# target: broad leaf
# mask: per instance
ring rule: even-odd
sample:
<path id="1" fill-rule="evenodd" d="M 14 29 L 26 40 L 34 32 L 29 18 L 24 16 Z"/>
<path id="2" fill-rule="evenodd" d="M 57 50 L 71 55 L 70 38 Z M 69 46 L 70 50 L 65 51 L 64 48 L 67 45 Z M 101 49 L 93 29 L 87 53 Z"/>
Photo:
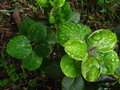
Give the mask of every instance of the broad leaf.
<path id="1" fill-rule="evenodd" d="M 50 54 L 51 50 L 50 44 L 45 40 L 42 41 L 35 45 L 34 50 L 37 55 L 41 57 L 46 57 Z"/>
<path id="2" fill-rule="evenodd" d="M 31 18 L 27 17 L 25 17 L 22 21 L 19 26 L 19 33 L 23 35 L 27 35 L 27 33 L 30 27 L 31 26 L 35 23 Z"/>
<path id="3" fill-rule="evenodd" d="M 60 63 L 60 68 L 61 66 L 62 71 L 66 76 L 71 77 L 76 77 L 80 76 L 81 66 L 81 62 L 79 61 L 77 61 L 73 59 L 67 55 L 63 56 Z"/>
<path id="4" fill-rule="evenodd" d="M 84 90 L 84 83 L 82 78 L 81 77 L 71 78 L 67 77 L 64 77 L 62 83 L 62 90 Z"/>
<path id="5" fill-rule="evenodd" d="M 7 45 L 7 50 L 6 50 L 8 54 L 15 58 L 20 59 L 22 59 L 28 57 L 32 51 L 32 47 L 30 46 L 30 42 L 27 38 L 26 36 L 20 35 L 21 36 L 17 36 L 11 39 L 10 40 Z"/>
<path id="6" fill-rule="evenodd" d="M 78 40 L 74 39 L 70 39 L 72 40 L 68 40 L 64 45 L 64 48 L 67 54 L 73 58 L 77 60 L 81 60 L 86 59 L 88 55 L 87 48 L 87 44 L 85 42 Z"/>
<path id="7" fill-rule="evenodd" d="M 101 30 L 98 30 L 94 32 L 89 36 L 88 40 L 88 44 L 93 47 L 96 47 L 96 49 L 102 52 L 107 52 L 115 48 L 115 46 L 117 42 L 117 38 L 115 34 L 116 33 L 114 33 L 109 30 L 103 29 L 99 29 Z"/>
<path id="8" fill-rule="evenodd" d="M 42 57 L 37 56 L 33 51 L 29 56 L 24 59 L 22 59 L 22 63 L 23 67 L 29 70 L 30 71 L 34 71 L 39 68 L 42 63 Z"/>
<path id="9" fill-rule="evenodd" d="M 38 42 L 45 38 L 47 36 L 47 32 L 46 28 L 43 24 L 39 23 L 35 23 L 31 26 L 30 27 L 30 28 L 28 32 L 28 36 L 30 40 Z"/>
<path id="10" fill-rule="evenodd" d="M 114 74 L 115 70 L 118 68 L 119 64 L 119 60 L 116 52 L 114 51 L 109 51 L 111 52 L 103 53 L 99 53 L 97 57 L 98 60 L 100 64 L 101 68 L 101 72 L 102 74 L 106 74 L 111 75 L 109 74 Z"/>
<path id="11" fill-rule="evenodd" d="M 90 28 L 87 26 L 82 24 L 78 24 L 71 22 L 68 22 L 60 24 L 57 32 L 57 37 L 58 41 L 61 45 L 65 45 L 63 44 L 65 43 L 70 39 L 74 39 L 72 38 L 80 40 L 85 41 L 85 40 L 87 37 L 91 32 Z"/>
<path id="12" fill-rule="evenodd" d="M 91 57 L 88 58 L 90 59 L 84 60 L 82 62 L 81 69 L 83 77 L 88 81 L 91 82 L 93 82 L 97 80 L 100 74 L 100 66 L 96 59 L 97 58 Z"/>

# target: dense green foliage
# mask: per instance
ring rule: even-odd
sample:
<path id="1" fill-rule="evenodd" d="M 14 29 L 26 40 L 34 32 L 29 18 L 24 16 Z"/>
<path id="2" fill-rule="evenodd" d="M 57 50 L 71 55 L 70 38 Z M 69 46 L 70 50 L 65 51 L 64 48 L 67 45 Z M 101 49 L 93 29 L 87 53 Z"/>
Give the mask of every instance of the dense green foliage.
<path id="1" fill-rule="evenodd" d="M 101 79 L 111 76 L 116 79 L 115 83 L 119 82 L 120 84 L 120 63 L 118 53 L 116 49 L 118 49 L 118 42 L 120 38 L 119 37 L 118 30 L 113 32 L 112 29 L 104 28 L 94 29 L 94 30 L 89 26 L 81 21 L 81 15 L 85 13 L 82 12 L 80 13 L 72 8 L 73 6 L 71 5 L 69 0 L 35 0 L 34 3 L 39 6 L 44 13 L 44 19 L 37 20 L 30 17 L 24 17 L 20 24 L 19 23 L 18 28 L 19 30 L 17 35 L 11 38 L 8 42 L 6 46 L 6 53 L 14 59 L 19 62 L 23 70 L 25 70 L 29 72 L 33 72 L 39 70 L 37 71 L 43 74 L 43 75 L 57 79 L 58 78 L 62 79 L 62 86 L 61 86 L 63 90 L 84 90 L 85 86 L 84 86 L 86 82 L 98 82 L 103 80 Z M 26 73 L 23 73 L 17 74 L 13 67 L 15 66 L 9 64 L 4 61 L 6 60 L 1 59 L 0 67 L 1 67 L 5 68 L 6 72 L 8 75 L 10 79 L 6 79 L 0 80 L 0 86 L 4 87 L 5 86 L 10 82 L 14 83 L 18 80 L 22 78 L 26 78 L 27 77 Z M 96 3 L 100 9 L 102 6 L 102 10 L 101 10 L 97 12 L 104 13 L 105 13 L 104 9 L 107 9 L 105 5 L 112 3 L 116 3 L 118 1 L 110 0 L 97 0 Z M 33 86 L 36 84 L 36 80 L 32 79 L 31 78 L 28 82 L 29 86 Z M 80 4 L 84 6 L 86 1 L 82 0 L 77 0 L 75 1 L 80 3 Z M 95 19 L 91 17 L 93 16 L 88 16 L 88 17 L 91 21 Z M 55 51 L 57 46 L 59 51 L 57 52 Z M 17 0 L 13 0 L 13 2 L 17 2 Z M 81 11 L 83 8 L 81 5 Z M 84 18 L 87 16 L 83 16 Z M 35 11 L 35 6 L 34 9 Z"/>

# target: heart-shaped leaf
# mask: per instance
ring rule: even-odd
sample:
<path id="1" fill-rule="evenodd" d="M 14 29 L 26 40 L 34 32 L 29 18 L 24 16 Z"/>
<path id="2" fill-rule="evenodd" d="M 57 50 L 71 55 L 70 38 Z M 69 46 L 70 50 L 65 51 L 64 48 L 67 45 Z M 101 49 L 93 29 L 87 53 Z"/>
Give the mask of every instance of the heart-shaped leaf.
<path id="1" fill-rule="evenodd" d="M 64 48 L 67 54 L 73 58 L 77 60 L 81 60 L 86 59 L 88 55 L 87 48 L 87 44 L 85 42 L 78 40 L 74 39 L 70 39 L 72 40 L 68 40 L 64 45 Z"/>
<path id="2" fill-rule="evenodd" d="M 81 77 L 71 78 L 67 77 L 64 77 L 62 83 L 62 90 L 84 90 L 84 83 L 82 78 Z"/>
<path id="3" fill-rule="evenodd" d="M 33 51 L 29 56 L 24 59 L 22 59 L 22 63 L 23 67 L 29 70 L 30 71 L 34 71 L 39 68 L 42 63 L 42 57 L 37 56 Z"/>
<path id="4" fill-rule="evenodd" d="M 117 69 L 119 65 L 119 61 L 117 53 L 114 51 L 109 51 L 111 52 L 104 53 L 100 52 L 102 53 L 99 53 L 97 57 L 99 61 L 101 68 L 101 72 L 102 74 L 106 74 L 111 75 L 109 74 L 114 74 L 115 70 Z"/>
<path id="5" fill-rule="evenodd" d="M 72 38 L 73 40 L 73 38 L 76 39 L 80 40 L 85 41 L 85 40 L 90 33 L 91 33 L 91 29 L 87 26 L 82 24 L 78 24 L 71 22 L 68 22 L 60 24 L 58 29 L 57 34 L 58 41 L 61 45 L 65 45 L 63 44 L 65 43 L 70 39 Z"/>
<path id="6" fill-rule="evenodd" d="M 13 38 L 8 42 L 7 46 L 7 50 L 6 50 L 8 54 L 15 58 L 20 59 L 22 59 L 28 57 L 32 51 L 32 47 L 30 46 L 30 42 L 27 38 L 26 36 L 20 35 L 21 36 L 17 36 Z"/>
<path id="7" fill-rule="evenodd" d="M 66 76 L 71 77 L 76 77 L 80 76 L 81 66 L 81 62 L 79 61 L 77 61 L 73 59 L 67 55 L 63 56 L 60 63 L 60 68 L 61 66 L 62 71 Z"/>
<path id="8" fill-rule="evenodd" d="M 107 52 L 115 48 L 115 46 L 117 42 L 117 38 L 115 34 L 109 30 L 103 29 L 99 29 L 101 30 L 98 30 L 94 32 L 89 36 L 88 40 L 88 44 L 93 47 L 96 47 L 96 49 L 102 52 Z"/>
<path id="9" fill-rule="evenodd" d="M 46 28 L 43 24 L 39 23 L 35 23 L 31 26 L 30 27 L 28 31 L 28 36 L 30 40 L 38 42 L 45 38 L 47 36 L 47 32 Z"/>
<path id="10" fill-rule="evenodd" d="M 90 82 L 96 81 L 98 78 L 100 74 L 100 66 L 97 60 L 95 60 L 97 59 L 93 57 L 89 57 L 87 60 L 83 60 L 82 63 L 81 68 L 82 74 L 85 79 Z"/>

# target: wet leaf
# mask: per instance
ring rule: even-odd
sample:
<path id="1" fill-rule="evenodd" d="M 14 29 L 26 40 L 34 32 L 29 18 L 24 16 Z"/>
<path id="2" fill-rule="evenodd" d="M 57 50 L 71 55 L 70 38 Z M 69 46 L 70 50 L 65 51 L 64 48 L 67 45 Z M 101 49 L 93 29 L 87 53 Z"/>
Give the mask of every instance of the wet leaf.
<path id="1" fill-rule="evenodd" d="M 32 51 L 32 47 L 30 46 L 30 42 L 27 38 L 26 36 L 20 35 L 21 36 L 17 36 L 11 39 L 10 40 L 7 45 L 7 50 L 6 50 L 9 55 L 13 57 L 18 59 L 22 59 L 28 57 Z"/>
<path id="2" fill-rule="evenodd" d="M 91 32 L 90 28 L 87 26 L 82 24 L 78 24 L 71 22 L 68 22 L 60 24 L 57 32 L 57 36 L 58 42 L 62 45 L 63 45 L 70 39 L 76 39 L 80 40 L 85 41 L 85 40 L 87 37 Z"/>
<path id="3" fill-rule="evenodd" d="M 115 34 L 116 33 L 114 33 L 109 30 L 103 29 L 99 29 L 101 30 L 98 30 L 94 32 L 89 36 L 88 40 L 88 44 L 92 47 L 96 47 L 96 49 L 102 52 L 107 52 L 115 48 L 117 42 L 117 38 Z"/>
<path id="4" fill-rule="evenodd" d="M 84 42 L 79 40 L 73 39 L 69 40 L 64 44 L 64 46 L 65 52 L 71 57 L 77 60 L 82 60 L 86 59 L 88 55 L 87 48 L 87 44 Z"/>
<path id="5" fill-rule="evenodd" d="M 30 71 L 34 71 L 40 67 L 42 63 L 42 57 L 37 56 L 33 51 L 29 56 L 24 59 L 22 59 L 22 63 L 23 67 L 29 70 Z"/>
<path id="6" fill-rule="evenodd" d="M 62 71 L 66 76 L 71 77 L 76 77 L 80 76 L 81 68 L 81 62 L 79 61 L 77 61 L 73 59 L 67 55 L 63 56 L 60 63 L 60 68 L 61 66 Z"/>
<path id="7" fill-rule="evenodd" d="M 109 75 L 114 74 L 115 70 L 117 69 L 119 65 L 119 61 L 117 53 L 114 51 L 109 51 L 111 52 L 103 53 L 99 53 L 97 57 L 98 60 L 100 64 L 101 69 L 101 73 L 104 74 L 108 74 Z"/>
<path id="8" fill-rule="evenodd" d="M 82 74 L 85 79 L 90 82 L 93 82 L 97 80 L 100 74 L 100 66 L 96 58 L 92 57 L 90 57 L 86 60 L 83 60 L 82 63 L 81 68 Z"/>

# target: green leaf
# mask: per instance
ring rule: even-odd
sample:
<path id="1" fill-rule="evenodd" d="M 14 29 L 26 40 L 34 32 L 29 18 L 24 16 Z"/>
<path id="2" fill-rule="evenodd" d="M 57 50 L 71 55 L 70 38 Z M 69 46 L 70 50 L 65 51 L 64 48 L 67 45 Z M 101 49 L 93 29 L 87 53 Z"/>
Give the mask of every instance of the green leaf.
<path id="1" fill-rule="evenodd" d="M 50 45 L 51 44 L 54 45 L 57 41 L 57 39 L 56 34 L 54 30 L 48 30 L 46 39 Z"/>
<path id="2" fill-rule="evenodd" d="M 47 32 L 46 28 L 43 24 L 39 23 L 34 23 L 36 24 L 33 24 L 30 28 L 28 32 L 28 36 L 30 40 L 38 42 L 45 38 L 47 36 Z"/>
<path id="3" fill-rule="evenodd" d="M 82 24 L 78 24 L 71 22 L 65 22 L 67 23 L 62 23 L 60 24 L 57 32 L 57 37 L 58 41 L 61 45 L 65 45 L 63 44 L 65 43 L 70 39 L 72 38 L 80 40 L 85 41 L 85 40 L 90 33 L 91 33 L 91 29 L 87 26 Z"/>
<path id="4" fill-rule="evenodd" d="M 92 47 L 96 47 L 96 49 L 102 52 L 106 52 L 110 51 L 115 48 L 117 42 L 117 38 L 115 34 L 116 33 L 114 33 L 109 30 L 103 29 L 99 29 L 101 30 L 98 30 L 94 32 L 89 36 L 88 40 L 88 44 Z"/>
<path id="5" fill-rule="evenodd" d="M 13 57 L 18 59 L 22 59 L 28 57 L 32 51 L 32 47 L 30 46 L 30 42 L 27 38 L 26 36 L 20 35 L 21 36 L 17 36 L 11 39 L 10 40 L 7 45 L 7 50 L 6 50 L 9 55 Z"/>
<path id="6" fill-rule="evenodd" d="M 92 57 L 90 57 L 86 60 L 83 60 L 82 63 L 81 68 L 83 77 L 88 81 L 91 82 L 93 82 L 97 80 L 100 74 L 100 66 L 96 58 Z"/>
<path id="7" fill-rule="evenodd" d="M 51 24 L 55 24 L 56 20 L 54 16 L 55 15 L 50 14 L 49 19 L 49 23 Z"/>
<path id="8" fill-rule="evenodd" d="M 22 59 L 22 63 L 23 67 L 29 70 L 30 71 L 34 71 L 40 67 L 42 63 L 42 57 L 40 57 L 33 52 L 29 55 L 29 56 L 24 59 Z"/>
<path id="9" fill-rule="evenodd" d="M 60 68 L 61 66 L 62 71 L 66 76 L 71 77 L 76 77 L 80 76 L 81 66 L 81 62 L 77 61 L 73 59 L 67 55 L 66 55 L 64 56 L 63 56 L 60 63 Z"/>
<path id="10" fill-rule="evenodd" d="M 37 55 L 41 57 L 46 57 L 50 54 L 51 50 L 50 44 L 45 40 L 42 41 L 35 45 L 34 50 Z"/>
<path id="11" fill-rule="evenodd" d="M 68 40 L 64 45 L 64 48 L 66 53 L 73 58 L 77 60 L 82 60 L 86 59 L 88 55 L 87 48 L 87 44 L 84 42 L 79 40 L 73 39 Z"/>
<path id="12" fill-rule="evenodd" d="M 66 21 L 70 19 L 72 15 L 72 10 L 69 2 L 65 2 L 65 3 L 62 8 L 62 10 L 63 16 Z"/>
<path id="13" fill-rule="evenodd" d="M 38 5 L 44 7 L 46 7 L 48 2 L 48 0 L 35 0 Z"/>
<path id="14" fill-rule="evenodd" d="M 22 21 L 19 26 L 19 33 L 23 35 L 27 35 L 27 33 L 30 27 L 31 26 L 35 23 L 31 18 L 27 17 L 25 17 Z"/>
<path id="15" fill-rule="evenodd" d="M 111 52 L 103 53 L 102 52 L 97 55 L 97 58 L 100 64 L 101 68 L 101 73 L 104 74 L 108 74 L 109 75 L 114 74 L 115 70 L 117 69 L 119 65 L 119 61 L 117 53 L 114 51 L 109 51 Z"/>
<path id="16" fill-rule="evenodd" d="M 84 90 L 84 83 L 82 78 L 81 77 L 71 78 L 67 77 L 64 77 L 62 81 L 62 90 Z"/>
<path id="17" fill-rule="evenodd" d="M 70 19 L 70 21 L 72 21 L 76 23 L 78 23 L 80 20 L 80 13 L 78 12 L 72 12 Z"/>
<path id="18" fill-rule="evenodd" d="M 49 3 L 50 1 L 51 6 L 56 7 L 62 7 L 64 4 L 66 0 L 49 0 Z"/>

